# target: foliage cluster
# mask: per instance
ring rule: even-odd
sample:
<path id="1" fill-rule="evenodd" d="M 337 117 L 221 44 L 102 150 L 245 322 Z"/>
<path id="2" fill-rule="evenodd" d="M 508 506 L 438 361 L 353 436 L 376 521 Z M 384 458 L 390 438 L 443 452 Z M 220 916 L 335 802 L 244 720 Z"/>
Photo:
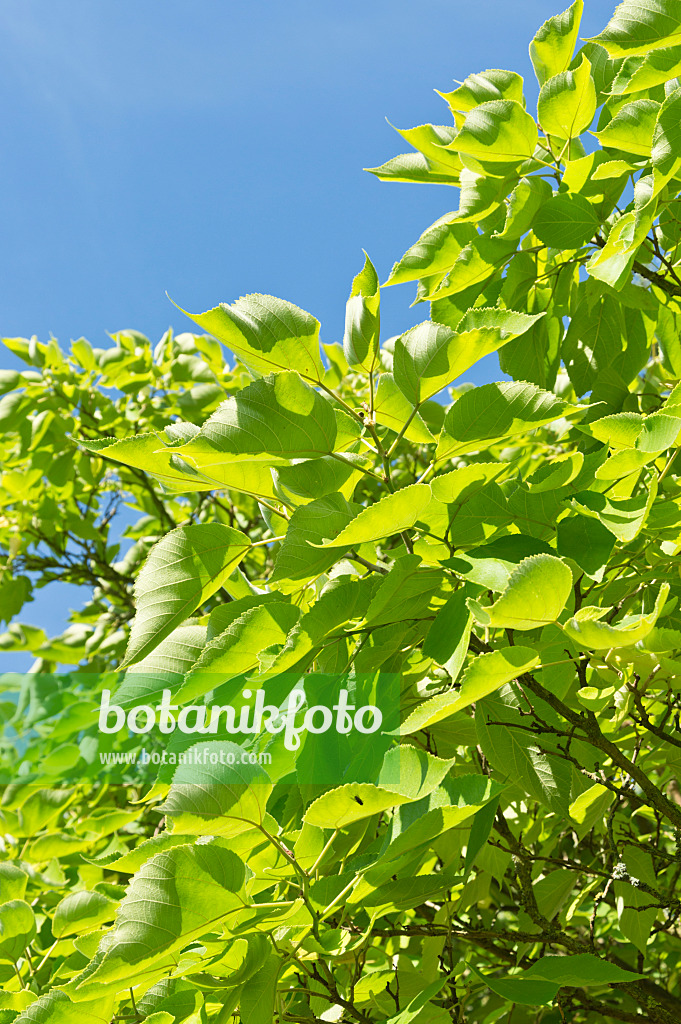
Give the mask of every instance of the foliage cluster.
<path id="1" fill-rule="evenodd" d="M 460 188 L 459 208 L 431 225 L 395 265 L 386 284 L 416 282 L 417 302 L 430 302 L 431 319 L 381 345 L 379 280 L 369 258 L 351 285 L 343 344 L 320 344 L 318 320 L 284 300 L 256 294 L 191 317 L 206 334 L 167 335 L 154 347 L 134 332 L 121 332 L 106 351 L 79 340 L 66 355 L 55 342 L 5 341 L 29 369 L 2 374 L 1 609 L 9 624 L 0 647 L 34 653 L 34 671 L 20 682 L 6 677 L 0 885 L 0 1021 L 40 1024 L 134 1020 L 168 1024 L 340 1021 L 399 1024 L 675 1021 L 680 1019 L 681 713 L 681 478 L 675 459 L 681 426 L 681 13 L 675 0 L 621 3 L 603 32 L 577 50 L 582 1 L 541 26 L 529 49 L 540 87 L 536 119 L 527 109 L 519 74 L 484 70 L 443 96 L 454 123 L 401 130 L 414 151 L 373 170 L 383 180 L 439 183 Z M 122 787 L 100 773 L 94 712 L 100 689 L 114 685 L 120 703 L 154 702 L 163 686 L 192 704 L 236 698 L 247 680 L 277 701 L 309 674 L 400 678 L 401 728 L 387 750 L 309 734 L 297 761 L 275 757 L 272 769 L 211 766 L 199 786 L 163 768 L 154 780 L 131 770 Z M 93 584 L 93 597 L 58 638 L 16 620 L 35 587 L 56 579 Z M 474 388 L 457 382 L 480 358 L 496 351 L 508 380 Z M 122 501 L 137 512 L 123 557 L 114 524 Z M 335 763 L 337 785 L 309 783 L 310 764 Z"/>

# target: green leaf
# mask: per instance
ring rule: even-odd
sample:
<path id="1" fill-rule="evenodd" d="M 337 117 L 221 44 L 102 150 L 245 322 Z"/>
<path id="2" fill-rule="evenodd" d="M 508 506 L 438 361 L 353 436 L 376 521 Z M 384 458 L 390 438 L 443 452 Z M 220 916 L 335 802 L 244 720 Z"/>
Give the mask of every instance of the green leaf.
<path id="1" fill-rule="evenodd" d="M 645 639 L 652 630 L 660 615 L 669 593 L 669 583 L 662 583 L 652 612 L 627 617 L 616 625 L 601 621 L 608 611 L 608 607 L 583 606 L 564 624 L 563 628 L 568 637 L 583 650 L 607 650 L 614 648 L 630 647 Z"/>
<path id="2" fill-rule="evenodd" d="M 579 876 L 577 872 L 571 871 L 565 868 L 559 868 L 554 871 L 551 871 L 533 884 L 533 891 L 539 912 L 551 921 L 561 909 L 569 895 L 574 889 Z"/>
<path id="3" fill-rule="evenodd" d="M 504 687 L 499 693 L 479 701 L 476 707 L 475 721 L 478 741 L 487 759 L 502 777 L 514 783 L 533 798 L 567 818 L 570 799 L 571 779 L 571 766 L 562 758 L 550 755 L 531 743 L 527 732 L 513 727 L 517 724 L 524 724 L 520 711 L 525 711 L 527 701 L 519 695 L 518 689 L 511 684 Z"/>
<path id="4" fill-rule="evenodd" d="M 445 667 L 455 653 L 462 640 L 470 629 L 470 613 L 466 604 L 466 594 L 463 588 L 451 595 L 445 604 L 439 611 L 434 619 L 423 644 L 423 655 L 432 659 Z"/>
<path id="5" fill-rule="evenodd" d="M 432 697 L 410 714 L 401 727 L 401 735 L 408 735 L 422 730 L 461 711 L 492 693 L 506 683 L 531 670 L 539 664 L 540 659 L 535 650 L 525 647 L 510 647 L 479 655 L 462 675 L 460 691 L 449 691 Z"/>
<path id="6" fill-rule="evenodd" d="M 355 581 L 342 576 L 331 580 L 325 586 L 315 605 L 305 614 L 291 631 L 282 650 L 270 667 L 267 673 L 261 672 L 260 679 L 286 671 L 294 666 L 320 643 L 326 636 L 351 619 L 360 617 L 367 607 L 373 587 L 373 581 Z"/>
<path id="7" fill-rule="evenodd" d="M 522 178 L 510 194 L 505 222 L 500 237 L 512 239 L 519 238 L 530 229 L 537 213 L 541 207 L 552 195 L 552 191 L 550 183 L 541 177 L 533 176 Z"/>
<path id="8" fill-rule="evenodd" d="M 378 780 L 378 786 L 406 797 L 411 801 L 420 800 L 428 796 L 444 781 L 456 759 L 445 760 L 410 745 L 402 745 L 391 749 L 386 753 Z"/>
<path id="9" fill-rule="evenodd" d="M 679 172 L 681 165 L 681 88 L 677 88 L 666 98 L 659 111 L 653 134 L 651 157 L 654 171 L 654 183 L 652 195 L 656 196 L 664 185 Z"/>
<path id="10" fill-rule="evenodd" d="M 488 543 L 458 554 L 443 563 L 464 578 L 489 590 L 500 592 L 506 588 L 511 574 L 523 559 L 540 553 L 553 554 L 552 549 L 544 542 L 535 538 L 519 534 L 500 537 Z"/>
<path id="11" fill-rule="evenodd" d="M 459 223 L 472 222 L 476 224 L 484 218 L 499 208 L 504 199 L 517 182 L 517 174 L 511 173 L 505 177 L 491 177 L 483 173 L 479 173 L 468 168 L 463 168 L 460 175 L 460 190 L 459 207 L 455 215 Z"/>
<path id="12" fill-rule="evenodd" d="M 72 1002 L 66 994 L 60 991 L 53 991 L 43 995 L 26 1010 L 15 1018 L 14 1024 L 109 1024 L 114 1013 L 115 995 L 104 995 L 90 1001 Z"/>
<path id="13" fill-rule="evenodd" d="M 248 366 L 259 373 L 265 374 L 273 370 L 294 370 L 306 379 L 318 384 L 323 380 L 324 370 L 319 351 L 319 322 L 312 316 L 291 303 L 268 295 L 252 294 L 241 298 L 231 305 L 223 303 L 203 313 L 191 314 L 181 310 L 205 330 L 221 341 Z"/>
<path id="14" fill-rule="evenodd" d="M 636 216 L 633 211 L 619 217 L 612 227 L 604 247 L 596 251 L 587 264 L 587 270 L 590 275 L 616 289 L 620 288 L 629 281 L 637 247 L 635 237 Z"/>
<path id="15" fill-rule="evenodd" d="M 294 496 L 309 501 L 327 496 L 331 493 L 340 491 L 346 498 L 350 498 L 362 473 L 362 468 L 368 466 L 369 462 L 366 456 L 346 452 L 343 463 L 332 456 L 327 456 L 313 460 L 297 460 L 292 466 L 279 466 L 276 471 L 276 478 L 286 497 Z"/>
<path id="16" fill-rule="evenodd" d="M 174 847 L 187 845 L 188 841 L 186 837 L 164 831 L 140 843 L 131 850 L 121 855 L 114 854 L 111 860 L 107 861 L 107 868 L 115 868 L 116 872 L 134 875 L 148 862 L 158 854 Z"/>
<path id="17" fill-rule="evenodd" d="M 448 93 L 437 92 L 448 104 L 453 112 L 467 112 L 487 101 L 507 99 L 516 101 L 524 105 L 523 82 L 522 76 L 514 72 L 498 69 L 492 69 L 469 75 L 457 89 Z"/>
<path id="18" fill-rule="evenodd" d="M 203 845 L 178 847 L 153 857 L 131 881 L 126 896 L 121 905 L 114 929 L 102 948 L 103 954 L 92 971 L 71 982 L 74 994 L 82 994 L 86 998 L 88 989 L 116 982 L 120 988 L 126 987 L 151 968 L 157 969 L 165 964 L 172 964 L 171 955 L 205 933 L 242 905 L 238 892 L 244 881 L 244 865 L 234 853 L 212 841 Z"/>
<path id="19" fill-rule="evenodd" d="M 322 828 L 341 829 L 370 816 L 409 801 L 408 796 L 369 784 L 351 783 L 327 792 L 312 803 L 304 814 L 303 822 Z"/>
<path id="20" fill-rule="evenodd" d="M 516 240 L 481 234 L 465 246 L 457 257 L 451 269 L 442 277 L 438 275 L 425 279 L 423 291 L 419 293 L 419 300 L 438 301 L 450 295 L 454 295 L 477 286 L 481 289 L 498 270 L 500 270 L 516 247 Z"/>
<path id="21" fill-rule="evenodd" d="M 538 103 L 538 120 L 544 132 L 565 140 L 571 139 L 581 134 L 591 124 L 596 110 L 596 92 L 591 73 L 591 66 L 586 56 L 582 55 L 580 66 L 572 70 L 564 71 L 548 79 L 541 88 Z"/>
<path id="22" fill-rule="evenodd" d="M 589 832 L 597 821 L 602 820 L 603 816 L 613 800 L 613 794 L 606 787 L 595 784 L 578 796 L 571 804 L 569 810 L 570 816 L 578 825 L 576 831 L 581 840 Z"/>
<path id="23" fill-rule="evenodd" d="M 598 229 L 600 222 L 592 204 L 579 193 L 566 192 L 557 194 L 541 206 L 533 225 L 533 231 L 542 242 L 551 247 L 570 250 L 579 248 L 589 241 Z"/>
<path id="24" fill-rule="evenodd" d="M 603 46 L 611 57 L 626 57 L 636 55 L 644 55 L 653 50 L 681 42 L 681 16 L 675 0 L 646 0 L 645 5 L 638 0 L 622 0 L 604 30 L 590 41 Z"/>
<path id="25" fill-rule="evenodd" d="M 96 891 L 80 891 L 69 894 L 57 904 L 52 922 L 52 933 L 57 940 L 68 936 L 79 935 L 96 929 L 102 924 L 113 920 L 116 915 L 117 902 Z"/>
<path id="26" fill-rule="evenodd" d="M 681 45 L 653 50 L 644 56 L 640 55 L 625 58 L 620 67 L 611 88 L 613 95 L 624 95 L 651 89 L 675 78 L 681 73 Z"/>
<path id="27" fill-rule="evenodd" d="M 28 789 L 28 798 L 24 795 L 20 810 L 19 822 L 15 827 L 15 834 L 21 836 L 32 837 L 54 821 L 75 798 L 75 791 L 61 788 L 49 789 L 36 789 L 31 785 Z"/>
<path id="28" fill-rule="evenodd" d="M 678 410 L 670 410 L 674 415 L 666 416 L 666 407 L 661 411 L 650 415 L 645 418 L 640 436 L 636 439 L 636 449 L 641 452 L 652 455 L 656 455 L 677 444 L 681 427 L 681 419 L 675 415 Z"/>
<path id="29" fill-rule="evenodd" d="M 336 418 L 331 404 L 293 372 L 285 371 L 262 378 L 226 400 L 206 422 L 196 436 L 186 444 L 176 449 L 176 454 L 183 459 L 189 459 L 201 470 L 238 461 L 264 459 L 271 465 L 293 458 L 316 458 L 334 451 L 337 434 Z"/>
<path id="30" fill-rule="evenodd" d="M 445 588 L 445 575 L 441 569 L 421 566 L 419 555 L 407 555 L 396 562 L 375 590 L 364 620 L 367 625 L 378 626 L 397 621 L 411 620 L 428 616 L 431 612 L 431 606 L 436 598 L 441 603 L 443 599 L 441 595 Z"/>
<path id="31" fill-rule="evenodd" d="M 573 497 L 573 507 L 578 511 L 597 519 L 621 541 L 628 543 L 636 538 L 645 524 L 657 493 L 657 480 L 655 476 L 650 483 L 648 491 L 638 494 L 634 498 L 615 499 L 594 491 L 580 492 Z"/>
<path id="32" fill-rule="evenodd" d="M 553 394 L 542 390 L 533 385 L 521 382 L 505 382 L 484 385 L 464 393 L 447 412 L 442 435 L 438 443 L 436 458 L 440 461 L 469 452 L 488 448 L 493 441 L 501 440 L 546 424 L 565 415 L 569 407 Z"/>
<path id="33" fill-rule="evenodd" d="M 532 979 L 525 979 L 524 975 L 502 978 L 481 973 L 477 968 L 473 967 L 475 974 L 495 993 L 513 1004 L 532 1006 L 538 1006 L 547 1005 L 553 1002 L 560 986 L 551 982 Z"/>
<path id="34" fill-rule="evenodd" d="M 505 99 L 488 101 L 479 105 L 469 112 L 458 134 L 447 147 L 466 156 L 471 156 L 488 163 L 518 163 L 532 156 L 538 141 L 538 130 L 535 122 L 518 101 Z"/>
<path id="35" fill-rule="evenodd" d="M 594 299 L 582 291 L 562 345 L 562 358 L 577 395 L 581 395 L 593 389 L 601 375 L 612 367 L 626 371 L 623 356 L 625 326 L 624 317 L 620 306 L 612 296 L 605 294 Z"/>
<path id="36" fill-rule="evenodd" d="M 281 966 L 280 959 L 271 953 L 260 968 L 249 980 L 244 990 L 240 1003 L 240 1017 L 244 1024 L 271 1024 L 274 1018 L 277 981 Z"/>
<path id="37" fill-rule="evenodd" d="M 22 378 L 18 371 L 10 370 L 0 370 L 0 394 L 4 394 L 11 391 L 20 386 Z"/>
<path id="38" fill-rule="evenodd" d="M 433 982 L 412 998 L 405 1008 L 396 1015 L 388 1019 L 384 1024 L 411 1024 L 416 1018 L 420 1016 L 431 999 L 437 995 L 448 980 L 445 976 L 440 976 Z"/>
<path id="39" fill-rule="evenodd" d="M 625 868 L 630 881 L 622 878 L 616 880 L 614 886 L 617 908 L 619 928 L 623 936 L 637 948 L 645 958 L 652 928 L 657 918 L 658 911 L 651 903 L 650 895 L 640 890 L 639 885 L 641 881 L 650 886 L 656 887 L 658 883 L 657 874 L 650 855 L 644 851 L 636 848 L 629 848 L 624 851 L 620 865 Z"/>
<path id="40" fill-rule="evenodd" d="M 404 878 L 393 879 L 380 885 L 373 893 L 364 895 L 362 903 L 371 907 L 385 907 L 391 910 L 403 911 L 443 897 L 452 884 L 456 876 L 452 875 L 450 867 L 449 871 L 425 874 Z"/>
<path id="41" fill-rule="evenodd" d="M 112 702 L 123 708 L 140 703 L 149 703 L 151 699 L 161 698 L 163 689 L 168 687 L 173 688 L 189 673 L 198 659 L 207 642 L 207 630 L 205 626 L 182 626 L 177 628 L 167 637 L 148 655 L 127 672 L 120 686 L 115 692 Z"/>
<path id="42" fill-rule="evenodd" d="M 220 740 L 209 740 L 190 747 L 187 761 L 175 770 L 171 788 L 162 808 L 170 821 L 170 831 L 175 835 L 204 836 L 208 833 L 229 838 L 262 824 L 268 799 L 272 791 L 272 785 L 266 772 L 258 765 L 240 761 L 244 750 L 234 743 Z"/>
<path id="43" fill-rule="evenodd" d="M 612 985 L 640 980 L 645 976 L 625 969 L 593 955 L 585 953 L 564 956 L 544 955 L 523 972 L 523 978 L 553 982 L 561 986 L 582 987 Z"/>
<path id="44" fill-rule="evenodd" d="M 412 527 L 430 502 L 432 498 L 430 486 L 426 484 L 412 484 L 394 493 L 387 494 L 374 504 L 364 509 L 350 521 L 338 535 L 327 540 L 326 545 L 335 548 L 347 548 L 384 539 Z M 323 545 L 315 543 L 319 548 Z"/>
<path id="45" fill-rule="evenodd" d="M 498 484 L 472 480 L 469 476 L 468 482 L 471 486 L 465 488 L 461 496 L 454 501 L 453 507 L 447 508 L 435 500 L 423 516 L 424 522 L 440 536 L 448 530 L 449 542 L 457 548 L 466 548 L 483 543 L 503 528 L 510 526 L 516 518 L 511 511 L 507 499 Z M 470 466 L 455 472 L 464 473 Z"/>
<path id="46" fill-rule="evenodd" d="M 153 547 L 136 581 L 136 612 L 125 657 L 124 666 L 140 661 L 223 585 L 251 545 L 248 538 L 240 532 L 217 523 L 179 527 L 168 534 Z"/>
<path id="47" fill-rule="evenodd" d="M 374 401 L 374 414 L 377 422 L 399 433 L 408 422 L 408 425 L 403 435 L 406 440 L 422 444 L 434 443 L 436 439 L 420 415 L 414 412 L 414 408 L 397 385 L 392 373 L 382 373 L 379 378 Z"/>
<path id="48" fill-rule="evenodd" d="M 637 169 L 637 165 L 638 161 L 633 161 L 626 159 L 614 159 L 599 162 L 591 174 L 591 181 L 598 181 L 616 178 L 635 173 Z M 592 168 L 597 162 L 597 154 L 593 155 L 586 160 L 593 159 Z"/>
<path id="49" fill-rule="evenodd" d="M 477 236 L 474 227 L 468 223 L 461 223 L 455 214 L 446 214 L 428 228 L 394 265 L 385 286 L 389 286 L 412 281 L 448 270 L 453 264 L 464 246 Z"/>
<path id="50" fill-rule="evenodd" d="M 486 355 L 499 349 L 508 342 L 524 334 L 543 314 L 530 315 L 502 309 L 475 308 L 468 311 L 454 332 L 445 326 L 428 321 L 413 328 L 396 340 L 394 352 L 393 372 L 396 384 L 413 405 L 418 405 L 440 391 Z"/>
<path id="51" fill-rule="evenodd" d="M 395 157 L 378 167 L 364 169 L 381 180 L 401 182 L 458 184 L 458 172 L 455 167 L 427 159 L 421 152 L 403 154 Z"/>
<path id="52" fill-rule="evenodd" d="M 176 701 L 183 702 L 195 699 L 213 689 L 218 679 L 221 685 L 245 673 L 258 668 L 258 655 L 267 648 L 285 643 L 288 633 L 298 619 L 300 612 L 294 605 L 275 601 L 250 608 L 233 621 L 226 629 L 207 644 L 179 688 L 175 696 Z"/>
<path id="53" fill-rule="evenodd" d="M 493 827 L 499 805 L 498 794 L 496 798 L 491 800 L 477 811 L 472 822 L 467 847 L 464 868 L 466 875 L 474 865 L 479 854 L 485 848 Z"/>
<path id="54" fill-rule="evenodd" d="M 429 801 L 421 801 L 415 806 L 404 804 L 395 809 L 393 820 L 393 830 L 378 859 L 367 873 L 366 878 L 348 898 L 349 903 L 362 904 L 368 885 L 380 884 L 394 874 L 396 865 L 405 853 L 427 848 L 434 839 L 478 814 L 481 809 L 495 806 L 504 787 L 500 784 L 480 775 L 467 774 L 448 778 L 444 786 L 435 791 Z M 441 800 L 446 802 L 439 806 Z"/>
<path id="55" fill-rule="evenodd" d="M 543 23 L 530 44 L 530 55 L 536 76 L 541 86 L 549 79 L 567 70 L 571 62 L 574 49 L 577 40 L 583 8 L 583 0 L 576 0 L 571 6 L 559 15 L 554 16 Z"/>
<path id="56" fill-rule="evenodd" d="M 353 522 L 360 509 L 358 505 L 349 503 L 340 493 L 331 493 L 295 510 L 290 520 L 288 529 L 275 562 L 271 583 L 286 580 L 297 581 L 311 578 L 327 570 L 338 558 L 339 554 L 335 546 L 349 524 Z M 352 547 L 357 542 L 353 540 L 343 546 Z"/>
<path id="57" fill-rule="evenodd" d="M 441 502 L 454 505 L 459 505 L 487 484 L 495 481 L 504 474 L 504 465 L 497 462 L 475 462 L 448 473 L 436 477 L 432 482 L 431 487 L 434 498 Z"/>
<path id="58" fill-rule="evenodd" d="M 599 131 L 593 133 L 603 147 L 615 149 L 645 157 L 650 158 L 654 132 L 660 107 L 658 102 L 645 98 L 632 101 L 621 107 L 610 121 Z"/>
<path id="59" fill-rule="evenodd" d="M 457 129 L 451 125 L 444 125 L 422 124 L 409 129 L 395 129 L 407 142 L 422 153 L 431 164 L 438 170 L 447 169 L 451 172 L 458 174 L 461 168 L 461 161 L 457 154 L 446 149 L 456 135 Z"/>
<path id="60" fill-rule="evenodd" d="M 214 484 L 199 476 L 191 467 L 183 467 L 181 463 L 174 462 L 175 449 L 165 444 L 155 432 L 122 439 L 106 438 L 94 441 L 78 440 L 80 446 L 95 455 L 135 468 L 141 469 L 153 476 L 171 492 L 187 492 L 209 490 Z"/>
<path id="61" fill-rule="evenodd" d="M 506 588 L 493 606 L 484 606 L 471 599 L 468 604 L 476 620 L 487 627 L 527 630 L 535 629 L 556 621 L 563 609 L 572 590 L 572 574 L 569 569 L 560 559 L 548 554 L 537 554 L 522 560 L 510 576 Z"/>
<path id="62" fill-rule="evenodd" d="M 505 346 L 499 353 L 500 368 L 515 380 L 533 383 L 545 390 L 551 390 L 555 383 L 560 361 L 560 346 L 563 336 L 563 325 L 557 317 L 548 316 L 536 322 L 525 335 Z"/>
<path id="63" fill-rule="evenodd" d="M 9 861 L 0 863 L 0 905 L 16 899 L 23 900 L 25 896 L 28 880 L 28 874 L 19 866 Z"/>
<path id="64" fill-rule="evenodd" d="M 365 263 L 361 272 L 354 278 L 350 295 L 346 307 L 345 331 L 343 344 L 344 354 L 349 366 L 353 369 L 360 369 L 367 373 L 373 372 L 378 360 L 380 329 L 380 291 L 377 273 L 366 252 Z"/>
<path id="65" fill-rule="evenodd" d="M 37 932 L 35 914 L 31 906 L 23 900 L 15 899 L 0 905 L 0 961 L 16 963 L 23 955 L 26 948 L 35 937 Z"/>
<path id="66" fill-rule="evenodd" d="M 557 525 L 557 551 L 560 556 L 572 559 L 589 576 L 600 581 L 613 549 L 615 542 L 613 534 L 596 519 L 580 515 L 564 517 Z"/>

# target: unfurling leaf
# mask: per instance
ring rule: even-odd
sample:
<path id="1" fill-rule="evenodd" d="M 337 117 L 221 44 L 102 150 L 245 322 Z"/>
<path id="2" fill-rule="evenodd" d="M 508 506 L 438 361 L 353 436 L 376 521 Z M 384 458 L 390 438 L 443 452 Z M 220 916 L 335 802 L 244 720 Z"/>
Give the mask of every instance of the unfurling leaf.
<path id="1" fill-rule="evenodd" d="M 664 583 L 660 588 L 654 607 L 651 612 L 627 617 L 621 622 L 615 625 L 602 621 L 609 609 L 595 606 L 583 606 L 564 624 L 565 633 L 584 650 L 601 650 L 633 646 L 646 638 L 654 627 L 669 593 L 669 583 Z"/>
<path id="2" fill-rule="evenodd" d="M 378 359 L 380 328 L 380 289 L 377 273 L 368 256 L 365 253 L 365 263 L 361 272 L 354 278 L 350 296 L 346 305 L 345 333 L 343 342 L 344 354 L 349 366 L 370 373 L 375 369 Z"/>
<path id="3" fill-rule="evenodd" d="M 539 657 L 536 651 L 526 647 L 510 647 L 479 655 L 462 676 L 460 690 L 456 692 L 450 691 L 434 696 L 420 706 L 406 719 L 401 728 L 401 734 L 407 735 L 420 731 L 459 712 L 492 693 L 506 683 L 531 670 L 539 664 Z"/>

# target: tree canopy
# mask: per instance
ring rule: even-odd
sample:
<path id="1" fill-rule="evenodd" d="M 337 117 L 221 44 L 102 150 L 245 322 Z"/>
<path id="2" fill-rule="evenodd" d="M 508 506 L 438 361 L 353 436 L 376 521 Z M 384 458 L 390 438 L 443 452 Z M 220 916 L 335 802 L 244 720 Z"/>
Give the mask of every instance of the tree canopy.
<path id="1" fill-rule="evenodd" d="M 343 1021 L 358 1024 L 678 1022 L 680 1013 L 681 739 L 681 470 L 675 460 L 681 426 L 681 8 L 671 0 L 621 3 L 602 33 L 580 46 L 581 0 L 540 27 L 529 49 L 540 88 L 536 115 L 527 108 L 521 75 L 496 68 L 471 75 L 444 97 L 448 123 L 399 130 L 413 150 L 372 171 L 380 180 L 456 186 L 459 206 L 430 226 L 396 263 L 383 286 L 368 256 L 351 285 L 343 343 L 322 343 L 316 317 L 281 299 L 255 293 L 191 316 L 202 334 L 167 334 L 155 345 L 133 331 L 116 334 L 109 349 L 5 338 L 27 369 L 0 374 L 0 518 L 2 650 L 32 652 L 32 672 L 4 677 L 0 874 L 0 1022 L 59 1024 L 129 1020 L 163 1024 Z M 97 716 L 103 696 L 121 710 L 156 704 L 164 691 L 195 714 L 257 690 L 279 709 L 301 685 L 308 701 L 333 702 L 340 680 L 353 700 L 395 708 L 396 719 L 376 734 L 307 731 L 290 750 L 282 733 L 144 734 L 125 727 L 103 739 Z M 92 597 L 57 638 L 28 623 L 32 593 L 54 580 L 90 585 Z M 431 317 L 398 337 L 380 340 L 380 288 L 413 282 Z M 495 352 L 506 380 L 475 387 L 461 382 L 468 369 Z M 116 527 L 123 504 L 134 512 L 123 554 Z M 178 756 L 192 750 L 216 755 L 191 772 Z"/>

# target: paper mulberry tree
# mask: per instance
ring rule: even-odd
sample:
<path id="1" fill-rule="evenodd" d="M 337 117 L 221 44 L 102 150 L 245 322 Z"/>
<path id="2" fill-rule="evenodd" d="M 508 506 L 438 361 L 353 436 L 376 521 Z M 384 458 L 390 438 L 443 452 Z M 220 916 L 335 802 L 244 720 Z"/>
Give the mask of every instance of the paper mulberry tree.
<path id="1" fill-rule="evenodd" d="M 128 331 L 108 349 L 7 340 L 30 368 L 3 376 L 0 603 L 9 625 L 1 646 L 35 653 L 34 670 L 2 707 L 6 726 L 0 901 L 0 1019 L 25 1024 L 144 1020 L 151 1023 L 343 1021 L 370 1024 L 679 1021 L 681 829 L 681 579 L 681 479 L 675 458 L 681 423 L 681 7 L 671 0 L 625 1 L 594 40 L 579 40 L 581 1 L 541 26 L 529 49 L 540 88 L 536 113 L 527 104 L 520 74 L 483 70 L 444 96 L 447 123 L 399 131 L 414 150 L 372 170 L 382 180 L 455 186 L 459 207 L 430 226 L 393 267 L 386 286 L 412 282 L 431 318 L 381 345 L 379 276 L 368 258 L 351 285 L 343 344 L 320 344 L 318 320 L 284 300 L 255 294 L 191 317 L 205 334 L 166 335 L 156 347 Z M 122 709 L 156 703 L 168 688 L 177 707 L 234 703 L 247 685 L 281 707 L 293 687 L 309 685 L 322 700 L 338 681 L 393 704 L 397 721 L 378 736 L 308 733 L 293 757 L 271 733 L 238 737 L 245 754 L 272 753 L 270 766 L 210 764 L 199 777 L 171 765 L 106 775 L 94 714 L 104 689 Z M 55 579 L 96 585 L 91 602 L 56 639 L 15 620 L 34 587 Z M 234 736 L 146 737 L 155 751 L 233 750 Z M 122 498 L 140 512 L 123 559 L 111 531 Z M 470 367 L 497 352 L 505 380 L 476 387 L 462 383 Z M 112 748 L 125 754 L 140 739 L 122 730 Z"/>

